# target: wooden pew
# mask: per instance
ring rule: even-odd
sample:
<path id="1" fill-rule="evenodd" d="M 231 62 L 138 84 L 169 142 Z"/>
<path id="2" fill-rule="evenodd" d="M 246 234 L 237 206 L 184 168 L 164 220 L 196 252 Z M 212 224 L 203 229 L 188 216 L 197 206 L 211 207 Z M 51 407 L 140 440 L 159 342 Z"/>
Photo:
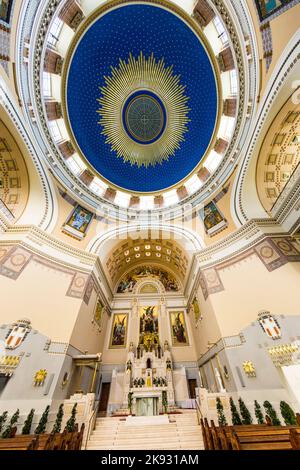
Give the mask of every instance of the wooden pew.
<path id="1" fill-rule="evenodd" d="M 84 424 L 83 424 L 79 433 L 77 426 L 77 431 L 70 433 L 66 431 L 62 433 L 33 435 L 17 435 L 14 437 L 6 439 L 0 439 L 0 450 L 74 450 L 80 450 L 82 444 L 84 429 Z"/>
<path id="2" fill-rule="evenodd" d="M 205 418 L 201 423 L 204 440 L 205 449 L 212 450 L 259 450 L 263 449 L 268 450 L 281 450 L 300 449 L 300 426 L 270 426 L 266 424 L 260 425 L 256 424 L 250 425 L 228 426 L 218 426 L 217 428 L 212 420 L 210 426 Z"/>
<path id="3" fill-rule="evenodd" d="M 23 439 L 16 439 L 15 437 L 11 438 L 4 439 L 0 439 L 0 451 L 3 450 L 37 450 L 39 443 L 39 438 L 38 436 L 32 437 L 34 436 L 23 436 Z"/>
<path id="4" fill-rule="evenodd" d="M 300 450 L 300 430 L 299 428 L 297 429 L 294 428 L 290 429 L 290 440 L 293 450 Z"/>
<path id="5" fill-rule="evenodd" d="M 278 431 L 273 431 L 268 434 L 264 434 L 263 432 L 259 434 L 251 433 L 251 434 L 246 432 L 237 434 L 234 430 L 233 432 L 232 430 L 231 439 L 232 450 L 236 451 L 245 450 L 291 450 L 292 448 L 289 432 L 287 433 L 281 433 Z"/>

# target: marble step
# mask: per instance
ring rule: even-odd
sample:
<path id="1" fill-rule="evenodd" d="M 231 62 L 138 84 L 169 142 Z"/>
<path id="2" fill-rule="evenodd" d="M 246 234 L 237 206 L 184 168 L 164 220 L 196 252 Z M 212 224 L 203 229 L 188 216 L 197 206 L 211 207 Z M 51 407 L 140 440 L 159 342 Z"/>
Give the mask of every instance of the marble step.
<path id="1" fill-rule="evenodd" d="M 139 446 L 134 445 L 128 446 L 130 445 L 122 446 L 123 445 L 117 446 L 92 446 L 88 445 L 87 450 L 204 450 L 204 447 L 200 445 L 196 446 L 191 446 L 187 443 L 188 444 L 181 443 L 183 444 L 170 445 L 166 444 L 158 446 L 149 446 L 145 445 Z"/>
<path id="2" fill-rule="evenodd" d="M 150 434 L 155 436 L 157 435 L 166 436 L 170 435 L 174 433 L 179 434 L 191 434 L 195 433 L 201 435 L 201 429 L 197 426 L 190 426 L 186 427 L 176 427 L 172 429 L 158 429 L 156 426 L 156 429 L 144 429 L 146 428 L 133 429 L 128 427 L 126 428 L 120 428 L 116 429 L 110 428 L 105 429 L 101 428 L 97 428 L 93 431 L 91 435 L 112 435 L 116 434 L 123 435 L 140 435 L 140 436 L 145 434 L 150 435 Z"/>
<path id="3" fill-rule="evenodd" d="M 152 439 L 153 441 L 158 440 L 162 440 L 163 438 L 175 440 L 191 439 L 192 440 L 202 440 L 202 435 L 197 432 L 185 434 L 181 433 L 173 433 L 167 436 L 162 436 L 158 433 L 154 435 L 150 433 L 148 434 L 144 433 L 143 435 L 135 435 L 134 438 L 135 441 L 141 440 Z M 133 435 L 125 435 L 116 434 L 115 436 L 99 435 L 96 434 L 91 436 L 90 440 L 96 440 L 98 441 L 103 440 L 107 441 L 124 440 L 132 440 Z"/>

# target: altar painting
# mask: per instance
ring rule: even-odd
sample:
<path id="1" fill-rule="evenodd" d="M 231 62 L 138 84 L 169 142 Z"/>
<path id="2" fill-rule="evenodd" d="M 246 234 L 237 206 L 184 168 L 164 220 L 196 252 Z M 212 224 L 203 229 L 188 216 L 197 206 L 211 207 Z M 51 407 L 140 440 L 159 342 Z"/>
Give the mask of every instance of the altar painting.
<path id="1" fill-rule="evenodd" d="M 140 307 L 140 340 L 139 342 L 145 346 L 146 350 L 150 350 L 152 345 L 153 346 L 159 343 L 159 335 L 158 312 L 158 306 L 148 306 L 146 307 Z"/>
<path id="2" fill-rule="evenodd" d="M 112 329 L 110 343 L 110 348 L 126 348 L 127 328 L 128 318 L 128 314 L 115 314 L 113 318 Z"/>
<path id="3" fill-rule="evenodd" d="M 170 322 L 172 341 L 173 346 L 186 346 L 189 344 L 188 339 L 186 325 L 185 321 L 184 312 L 180 311 L 176 312 L 170 312 Z"/>

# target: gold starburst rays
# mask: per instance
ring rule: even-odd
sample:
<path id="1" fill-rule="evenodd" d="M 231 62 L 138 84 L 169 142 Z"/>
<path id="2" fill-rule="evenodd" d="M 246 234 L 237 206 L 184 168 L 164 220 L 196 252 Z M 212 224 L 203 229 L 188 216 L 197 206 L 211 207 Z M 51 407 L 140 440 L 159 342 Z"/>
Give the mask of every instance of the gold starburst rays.
<path id="1" fill-rule="evenodd" d="M 127 62 L 120 59 L 118 67 L 111 67 L 111 76 L 105 76 L 105 86 L 100 87 L 101 96 L 98 100 L 101 106 L 97 112 L 101 117 L 99 123 L 102 128 L 102 133 L 106 138 L 106 142 L 116 154 L 126 162 L 130 161 L 132 165 L 144 166 L 155 165 L 169 159 L 180 148 L 180 144 L 184 141 L 184 135 L 188 130 L 187 124 L 189 120 L 188 115 L 189 109 L 187 105 L 188 98 L 185 94 L 185 87 L 181 84 L 179 75 L 174 75 L 172 66 L 166 67 L 165 63 L 163 58 L 157 61 L 152 53 L 147 59 L 141 51 L 137 59 L 131 53 Z M 130 96 L 140 90 L 145 90 L 157 95 L 165 107 L 166 115 L 166 124 L 163 134 L 155 141 L 146 145 L 137 142 L 130 137 L 124 127 L 122 116 L 124 105 Z"/>

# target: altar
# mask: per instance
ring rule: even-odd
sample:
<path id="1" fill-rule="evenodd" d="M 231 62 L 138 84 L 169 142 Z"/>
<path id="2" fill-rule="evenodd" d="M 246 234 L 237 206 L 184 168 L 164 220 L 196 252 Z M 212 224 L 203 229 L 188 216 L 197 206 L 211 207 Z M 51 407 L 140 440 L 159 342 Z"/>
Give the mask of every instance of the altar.
<path id="1" fill-rule="evenodd" d="M 157 387 L 144 387 L 140 389 L 132 388 L 131 390 L 133 394 L 132 396 L 133 400 L 133 412 L 135 416 L 158 416 L 162 410 L 162 392 L 168 388 L 162 387 L 158 389 Z"/>

